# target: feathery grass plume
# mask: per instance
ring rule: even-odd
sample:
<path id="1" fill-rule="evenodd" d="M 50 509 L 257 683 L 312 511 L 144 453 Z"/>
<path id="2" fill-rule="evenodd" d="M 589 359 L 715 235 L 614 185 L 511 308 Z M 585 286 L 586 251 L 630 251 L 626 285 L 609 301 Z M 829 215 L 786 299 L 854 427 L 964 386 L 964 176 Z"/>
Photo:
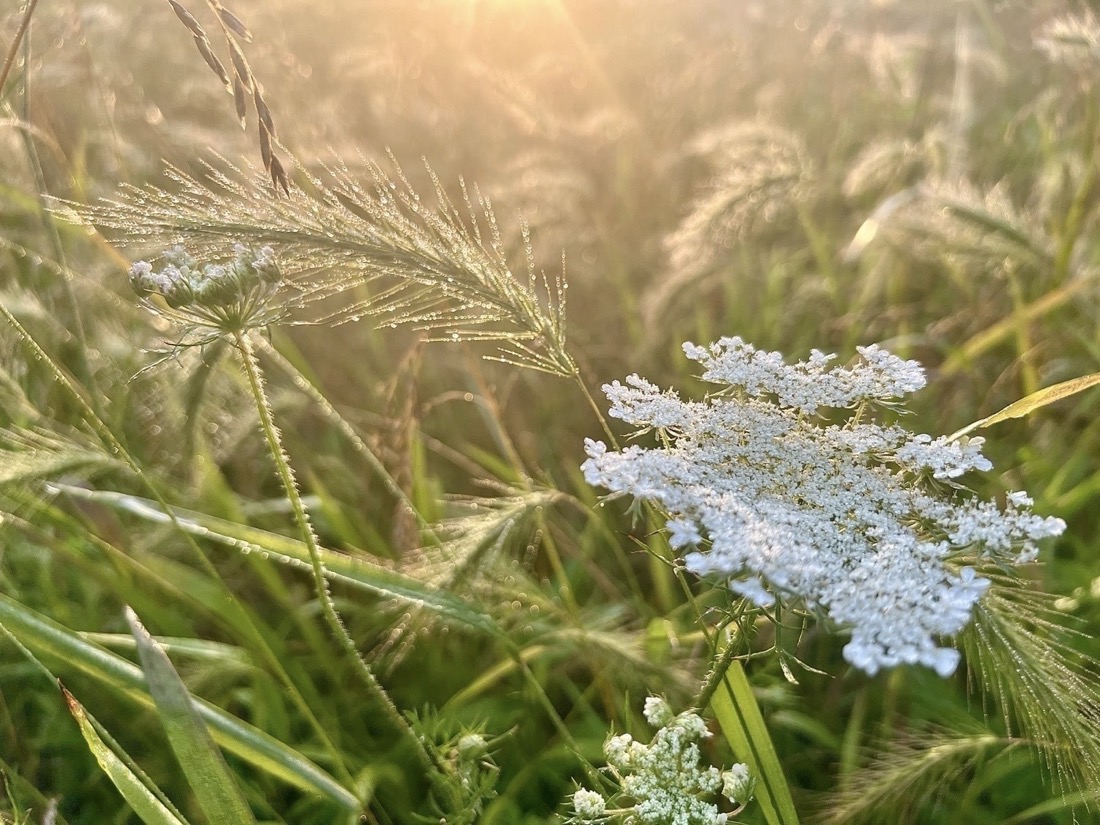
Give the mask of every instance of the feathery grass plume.
<path id="1" fill-rule="evenodd" d="M 875 751 L 869 763 L 852 774 L 843 789 L 829 795 L 827 804 L 813 821 L 819 825 L 840 825 L 902 821 L 928 806 L 931 800 L 943 799 L 945 805 L 950 805 L 949 795 L 952 783 L 969 776 L 970 770 L 983 760 L 1002 754 L 1026 743 L 985 730 L 971 722 L 960 730 L 909 731 L 898 736 Z"/>
<path id="2" fill-rule="evenodd" d="M 396 181 L 377 164 L 368 164 L 369 185 L 360 184 L 345 166 L 328 169 L 327 180 L 311 179 L 309 192 L 293 189 L 289 198 L 271 199 L 257 176 L 250 177 L 226 162 L 199 180 L 171 167 L 168 173 L 178 192 L 152 186 L 127 188 L 121 198 L 89 206 L 67 203 L 66 208 L 88 223 L 122 232 L 121 242 L 168 248 L 182 244 L 195 261 L 224 259 L 224 249 L 236 243 L 275 249 L 283 275 L 279 301 L 270 307 L 270 314 L 287 323 L 338 323 L 371 317 L 386 325 L 408 324 L 431 333 L 433 340 L 499 342 L 497 359 L 561 376 L 575 377 L 578 368 L 566 348 L 564 275 L 551 279 L 535 270 L 527 247 L 527 278 L 518 277 L 511 269 L 489 200 L 463 185 L 464 211 L 457 208 L 429 168 L 436 203 L 425 203 L 398 168 Z M 368 297 L 347 300 L 358 286 L 370 289 Z"/>
<path id="3" fill-rule="evenodd" d="M 502 594 L 496 581 L 515 577 L 515 570 L 501 571 L 504 561 L 513 557 L 505 550 L 518 541 L 529 541 L 534 528 L 531 523 L 546 506 L 551 506 L 563 496 L 554 490 L 526 491 L 502 489 L 498 498 L 463 498 L 452 500 L 455 515 L 431 528 L 440 545 L 421 548 L 408 562 L 398 564 L 402 572 L 441 591 L 452 593 L 474 592 L 478 602 L 489 606 L 500 603 L 511 604 L 521 587 L 507 587 Z M 395 602 L 389 607 L 402 613 L 375 652 L 375 658 L 387 655 L 389 667 L 395 667 L 409 651 L 419 636 L 438 626 L 440 617 L 426 610 L 410 610 L 407 604 Z M 499 611 L 504 619 L 514 618 L 515 610 L 506 609 Z"/>
<path id="4" fill-rule="evenodd" d="M 1095 80 L 1100 70 L 1100 23 L 1092 10 L 1086 9 L 1083 13 L 1060 16 L 1049 21 L 1041 28 L 1034 41 L 1035 48 L 1053 63 L 1061 64 L 1084 78 Z"/>
<path id="5" fill-rule="evenodd" d="M 917 143 L 906 138 L 891 137 L 878 140 L 867 144 L 849 165 L 841 190 L 846 198 L 853 200 L 869 197 L 882 198 L 907 187 L 913 179 L 927 176 L 934 148 L 942 137 L 935 130 Z"/>
<path id="6" fill-rule="evenodd" d="M 8 427 L 0 429 L 0 486 L 13 485 L 26 485 L 32 482 L 56 478 L 63 475 L 77 473 L 85 476 L 88 471 L 124 467 L 122 463 L 75 433 L 65 435 L 41 428 L 25 428 Z"/>
<path id="7" fill-rule="evenodd" d="M 705 133 L 692 142 L 693 153 L 708 159 L 715 171 L 677 228 L 663 240 L 668 258 L 668 274 L 658 287 L 646 296 L 642 308 L 645 316 L 652 324 L 661 318 L 676 299 L 693 294 L 713 276 L 726 268 L 733 248 L 737 243 L 783 225 L 797 215 L 797 204 L 808 195 L 813 174 L 812 165 L 802 141 L 793 134 L 769 125 L 737 124 Z"/>
<path id="8" fill-rule="evenodd" d="M 668 514 L 669 545 L 686 549 L 685 568 L 699 575 L 715 574 L 735 592 L 762 608 L 791 597 L 853 631 L 843 655 L 849 663 L 870 674 L 899 665 L 921 663 L 945 677 L 956 671 L 960 652 L 935 640 L 960 633 L 990 583 L 976 568 L 1026 563 L 1037 557 L 1037 540 L 1062 533 L 1063 521 L 1034 515 L 1026 493 L 1009 493 L 1004 507 L 969 496 L 955 480 L 969 471 L 992 468 L 981 452 L 982 438 L 949 442 L 876 421 L 875 408 L 890 407 L 926 384 L 922 368 L 874 346 L 857 348 L 861 359 L 851 367 L 829 367 L 835 356 L 814 350 L 808 360 L 788 365 L 780 353 L 760 351 L 735 336 L 706 347 L 683 344 L 687 357 L 704 365 L 702 379 L 723 387 L 702 402 L 684 401 L 635 375 L 603 387 L 611 403 L 610 415 L 657 434 L 662 446 L 648 449 L 635 445 L 614 453 L 601 442 L 586 440 L 585 478 L 590 484 L 659 504 Z M 829 409 L 854 411 L 840 422 L 830 424 Z"/>
<path id="9" fill-rule="evenodd" d="M 937 180 L 923 183 L 911 191 L 912 197 L 878 218 L 885 239 L 893 246 L 918 259 L 944 262 L 962 270 L 1001 271 L 1007 259 L 1015 264 L 1044 270 L 1053 262 L 1055 251 L 1040 218 L 1032 211 L 1019 208 L 1012 200 L 1005 185 L 1000 184 L 983 191 L 964 181 L 952 182 Z"/>
<path id="10" fill-rule="evenodd" d="M 539 239 L 540 248 L 548 250 L 569 249 L 573 258 L 572 250 L 584 250 L 597 246 L 599 239 L 598 225 L 591 219 L 598 186 L 584 165 L 585 158 L 570 155 L 563 151 L 543 148 L 522 152 L 507 160 L 495 171 L 491 185 L 496 202 L 523 215 L 523 226 L 505 236 L 513 247 L 519 247 L 525 240 L 520 236 L 525 229 Z"/>
<path id="11" fill-rule="evenodd" d="M 1095 662 L 1072 649 L 1073 627 L 1066 628 L 1065 617 L 1052 608 L 1052 597 L 1031 590 L 1004 576 L 993 576 L 989 593 L 976 608 L 975 621 L 962 638 L 973 680 L 981 691 L 994 701 L 1004 715 L 1009 732 L 1018 728 L 1029 746 L 1038 749 L 1057 790 L 1065 792 L 1076 787 L 1096 792 L 1096 780 L 1100 773 L 1100 691 L 1097 687 Z"/>
<path id="12" fill-rule="evenodd" d="M 541 530 L 551 528 L 537 524 L 547 512 L 564 503 L 569 498 L 558 490 L 539 488 L 520 490 L 499 485 L 496 497 L 461 497 L 450 500 L 453 516 L 432 526 L 440 545 L 421 548 L 416 555 L 397 564 L 401 572 L 442 592 L 457 593 L 484 607 L 500 624 L 539 650 L 542 657 L 588 667 L 606 678 L 644 688 L 656 683 L 687 696 L 694 688 L 688 668 L 672 669 L 648 656 L 646 632 L 633 626 L 630 611 L 625 605 L 593 605 L 582 608 L 579 614 L 545 589 L 516 558 L 542 543 Z M 445 618 L 396 600 L 383 604 L 383 609 L 398 616 L 371 656 L 390 670 L 400 664 L 422 638 L 438 638 L 439 631 L 448 632 Z"/>

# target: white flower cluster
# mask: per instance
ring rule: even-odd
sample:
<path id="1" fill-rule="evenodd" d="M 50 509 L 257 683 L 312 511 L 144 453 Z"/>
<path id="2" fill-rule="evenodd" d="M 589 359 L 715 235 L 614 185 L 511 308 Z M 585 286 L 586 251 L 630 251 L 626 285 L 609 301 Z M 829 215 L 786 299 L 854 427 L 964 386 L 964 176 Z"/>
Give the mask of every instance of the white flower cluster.
<path id="1" fill-rule="evenodd" d="M 858 348 L 862 361 L 851 367 L 827 367 L 833 357 L 815 351 L 807 361 L 788 365 L 780 354 L 759 351 L 739 338 L 725 338 L 707 348 L 685 343 L 684 353 L 704 366 L 703 378 L 726 387 L 703 402 L 684 401 L 635 375 L 604 387 L 614 416 L 643 428 L 663 431 L 662 448 L 647 449 L 635 445 L 614 453 L 601 442 L 586 439 L 585 478 L 591 484 L 658 503 L 669 513 L 670 545 L 693 550 L 684 557 L 689 571 L 726 577 L 734 591 L 761 606 L 771 605 L 777 593 L 794 597 L 853 631 L 843 653 L 849 662 L 869 674 L 904 663 L 920 663 L 947 677 L 957 668 L 959 653 L 934 641 L 961 631 L 990 582 L 954 560 L 961 555 L 981 556 L 999 564 L 1034 560 L 1037 540 L 1062 533 L 1064 521 L 1033 515 L 1026 493 L 1010 493 L 1004 507 L 969 497 L 947 482 L 972 469 L 987 470 L 992 466 L 981 454 L 982 439 L 951 442 L 869 420 L 870 405 L 890 404 L 925 385 L 922 368 L 874 346 Z M 828 406 L 855 409 L 844 423 L 827 424 L 813 414 Z"/>
<path id="2" fill-rule="evenodd" d="M 184 311 L 197 320 L 210 322 L 211 326 L 241 322 L 242 326 L 262 326 L 261 319 L 269 321 L 264 312 L 267 302 L 284 279 L 271 246 L 264 246 L 258 253 L 241 244 L 233 247 L 233 259 L 227 263 L 210 263 L 199 265 L 182 246 L 176 246 L 162 255 L 164 265 L 158 273 L 148 261 L 139 261 L 130 266 L 130 284 L 139 296 L 161 295 L 170 309 Z"/>
<path id="3" fill-rule="evenodd" d="M 754 783 L 745 764 L 738 764 L 724 773 L 712 766 L 701 767 L 699 741 L 710 735 L 702 718 L 690 711 L 675 716 L 665 699 L 650 696 L 645 703 L 644 714 L 650 724 L 660 728 L 648 745 L 636 741 L 628 734 L 613 736 L 605 744 L 604 750 L 609 769 L 619 782 L 621 791 L 618 801 L 632 804 L 609 809 L 608 802 L 599 793 L 581 788 L 573 796 L 575 821 L 590 822 L 619 820 L 640 825 L 726 825 L 730 815 L 708 800 L 720 792 L 731 802 L 742 807 L 751 797 Z"/>

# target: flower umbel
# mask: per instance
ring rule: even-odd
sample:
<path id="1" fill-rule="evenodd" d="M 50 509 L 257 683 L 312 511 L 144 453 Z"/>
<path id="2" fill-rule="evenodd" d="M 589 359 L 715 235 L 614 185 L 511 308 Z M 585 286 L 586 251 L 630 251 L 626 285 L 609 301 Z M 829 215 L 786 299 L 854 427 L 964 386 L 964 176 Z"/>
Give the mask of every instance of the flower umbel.
<path id="1" fill-rule="evenodd" d="M 666 701 L 656 697 L 646 699 L 644 714 L 649 722 L 660 728 L 648 745 L 635 741 L 629 733 L 611 737 L 603 747 L 609 770 L 622 790 L 607 801 L 598 793 L 581 788 L 573 796 L 574 822 L 600 822 L 623 821 L 640 825 L 724 825 L 732 814 L 719 811 L 713 800 L 720 792 L 740 811 L 751 797 L 753 781 L 746 766 L 738 763 L 724 773 L 712 766 L 701 766 L 699 742 L 710 735 L 702 718 L 690 711 L 674 716 Z"/>
<path id="2" fill-rule="evenodd" d="M 724 338 L 707 348 L 685 343 L 684 354 L 703 365 L 703 379 L 724 387 L 702 402 L 684 401 L 635 375 L 604 387 L 614 416 L 643 428 L 662 431 L 662 448 L 633 446 L 611 453 L 602 442 L 587 440 L 584 470 L 588 483 L 657 503 L 667 511 L 673 547 L 695 548 L 684 557 L 687 568 L 700 575 L 715 574 L 729 581 L 731 589 L 762 607 L 773 603 L 777 594 L 796 598 L 853 631 L 843 653 L 848 662 L 870 674 L 904 663 L 927 665 L 946 677 L 958 667 L 958 651 L 938 645 L 935 638 L 956 635 L 969 621 L 973 607 L 989 585 L 965 561 L 1019 564 L 1035 559 L 1037 540 L 1062 533 L 1064 521 L 1034 515 L 1026 493 L 1009 493 L 1004 507 L 970 496 L 950 481 L 970 470 L 992 468 L 981 454 L 982 439 L 952 442 L 873 421 L 873 406 L 888 406 L 925 385 L 922 367 L 873 346 L 859 348 L 860 361 L 851 367 L 830 367 L 833 356 L 814 351 L 806 361 L 788 365 L 779 353 L 759 351 L 739 338 Z M 855 410 L 843 423 L 828 423 L 815 415 L 826 407 Z"/>
<path id="3" fill-rule="evenodd" d="M 283 313 L 274 300 L 284 281 L 272 248 L 265 246 L 256 251 L 238 243 L 233 249 L 234 257 L 229 262 L 198 264 L 182 246 L 176 246 L 163 254 L 163 267 L 157 272 L 149 262 L 137 261 L 130 269 L 130 286 L 142 297 L 149 308 L 175 322 L 186 326 L 201 339 L 236 333 L 269 325 L 279 319 Z M 152 295 L 161 295 L 168 309 L 148 299 Z"/>

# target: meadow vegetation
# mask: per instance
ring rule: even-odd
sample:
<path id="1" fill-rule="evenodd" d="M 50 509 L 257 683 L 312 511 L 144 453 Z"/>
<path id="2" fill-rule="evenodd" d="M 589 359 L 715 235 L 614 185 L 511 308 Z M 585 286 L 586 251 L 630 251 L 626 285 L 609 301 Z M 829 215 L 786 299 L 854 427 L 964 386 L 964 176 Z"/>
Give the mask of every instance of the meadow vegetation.
<path id="1" fill-rule="evenodd" d="M 1094 685 L 1100 615 L 1100 245 L 1100 21 L 1083 2 L 802 0 L 412 0 L 400 2 L 49 0 L 3 6 L 0 15 L 0 229 L 0 823 L 704 823 L 1064 823 L 1093 821 L 1100 802 L 1100 691 Z M 844 575 L 855 568 L 876 600 L 875 629 L 903 609 L 913 625 L 894 647 L 881 642 Z M 912 534 L 939 610 L 927 610 L 891 549 Z"/>

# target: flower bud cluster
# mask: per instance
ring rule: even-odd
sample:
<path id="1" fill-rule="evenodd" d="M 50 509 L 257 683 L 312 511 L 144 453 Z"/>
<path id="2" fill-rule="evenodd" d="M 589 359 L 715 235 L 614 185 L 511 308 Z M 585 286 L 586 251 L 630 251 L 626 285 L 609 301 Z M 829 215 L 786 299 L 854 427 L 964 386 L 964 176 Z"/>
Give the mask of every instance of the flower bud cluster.
<path id="1" fill-rule="evenodd" d="M 989 582 L 957 559 L 980 558 L 998 564 L 1019 564 L 1035 559 L 1038 539 L 1061 534 L 1064 521 L 1034 515 L 1026 493 L 1009 493 L 1004 507 L 965 494 L 952 480 L 969 471 L 990 469 L 979 438 L 951 442 L 876 422 L 869 417 L 874 405 L 889 405 L 925 384 L 921 367 L 874 346 L 859 349 L 861 360 L 852 367 L 828 367 L 834 357 L 815 351 L 807 361 L 788 365 L 780 354 L 759 351 L 739 338 L 726 338 L 707 348 L 685 343 L 684 353 L 704 366 L 703 378 L 724 388 L 703 402 L 684 401 L 635 375 L 604 387 L 613 417 L 662 433 L 662 447 L 647 449 L 636 445 L 615 453 L 598 441 L 586 440 L 585 477 L 590 484 L 657 503 L 667 512 L 671 547 L 689 550 L 684 560 L 689 571 L 722 577 L 734 592 L 765 608 L 779 595 L 796 599 L 853 631 L 844 658 L 869 674 L 904 663 L 927 665 L 946 677 L 957 668 L 959 652 L 935 641 L 962 631 Z M 843 424 L 826 424 L 814 414 L 827 407 L 857 409 Z"/>
<path id="2" fill-rule="evenodd" d="M 581 788 L 573 795 L 574 821 L 587 822 L 621 821 L 638 825 L 726 825 L 731 814 L 719 811 L 713 800 L 719 793 L 740 809 L 751 798 L 754 783 L 745 764 L 737 764 L 724 773 L 712 766 L 701 766 L 699 742 L 710 735 L 702 718 L 691 711 L 675 715 L 664 698 L 648 697 L 643 713 L 650 724 L 660 728 L 648 744 L 639 743 L 629 734 L 613 736 L 605 744 L 604 750 L 609 769 L 620 785 L 620 792 L 610 801 L 594 791 Z"/>
<path id="3" fill-rule="evenodd" d="M 178 320 L 196 320 L 213 326 L 242 329 L 270 322 L 270 313 L 266 312 L 271 298 L 284 280 L 271 247 L 265 246 L 257 251 L 236 243 L 233 258 L 227 262 L 199 264 L 183 247 L 177 246 L 163 254 L 163 267 L 158 271 L 147 261 L 134 262 L 130 270 L 130 283 L 135 292 L 141 296 L 160 295 L 171 310 L 179 311 L 184 316 Z"/>

